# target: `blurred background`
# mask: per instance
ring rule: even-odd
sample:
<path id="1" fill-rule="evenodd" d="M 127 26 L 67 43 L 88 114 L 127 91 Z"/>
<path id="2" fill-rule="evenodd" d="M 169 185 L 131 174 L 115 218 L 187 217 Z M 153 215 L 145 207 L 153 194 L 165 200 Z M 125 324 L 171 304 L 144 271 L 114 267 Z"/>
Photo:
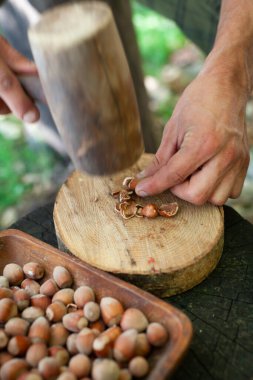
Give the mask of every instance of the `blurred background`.
<path id="1" fill-rule="evenodd" d="M 6 228 L 22 216 L 36 208 L 53 200 L 61 184 L 72 169 L 72 167 L 58 142 L 52 135 L 43 133 L 40 129 L 35 126 L 25 126 L 13 116 L 0 116 L 0 229 Z M 172 113 L 177 100 L 184 89 L 198 73 L 203 63 L 204 56 L 182 33 L 175 23 L 140 5 L 133 1 L 133 21 L 142 58 L 145 78 L 145 84 L 150 100 L 150 105 L 154 118 L 155 137 L 158 143 L 160 141 L 164 125 Z M 248 132 L 251 149 L 251 162 L 243 191 L 239 199 L 229 201 L 228 204 L 233 206 L 241 215 L 253 223 L 253 100 L 249 100 L 247 109 Z"/>

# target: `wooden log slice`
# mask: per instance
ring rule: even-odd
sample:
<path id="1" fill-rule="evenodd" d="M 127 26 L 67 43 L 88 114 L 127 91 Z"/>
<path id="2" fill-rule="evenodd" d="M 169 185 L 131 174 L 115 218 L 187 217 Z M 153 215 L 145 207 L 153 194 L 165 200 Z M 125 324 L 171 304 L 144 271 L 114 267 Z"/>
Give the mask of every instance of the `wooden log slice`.
<path id="1" fill-rule="evenodd" d="M 144 154 L 138 162 L 131 168 L 110 177 L 92 177 L 77 171 L 73 172 L 61 188 L 57 196 L 54 208 L 54 221 L 58 240 L 60 248 L 71 253 L 91 265 L 116 275 L 162 297 L 168 296 L 182 292 L 196 285 L 206 278 L 215 267 L 222 253 L 224 228 L 223 217 L 223 209 L 209 204 L 201 206 L 196 206 L 175 197 L 168 191 L 157 196 L 144 199 L 137 198 L 140 204 L 153 203 L 160 204 L 177 201 L 179 205 L 178 215 L 170 218 L 159 217 L 155 219 L 135 218 L 125 220 L 114 210 L 116 201 L 111 195 L 112 191 L 121 188 L 122 180 L 127 176 L 133 176 L 147 165 L 153 156 Z"/>

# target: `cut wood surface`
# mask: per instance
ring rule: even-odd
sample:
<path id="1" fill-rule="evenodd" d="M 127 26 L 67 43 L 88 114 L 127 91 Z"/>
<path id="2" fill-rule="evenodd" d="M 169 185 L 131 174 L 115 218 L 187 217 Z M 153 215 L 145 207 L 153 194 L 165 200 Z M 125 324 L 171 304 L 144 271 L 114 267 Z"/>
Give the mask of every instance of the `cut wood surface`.
<path id="1" fill-rule="evenodd" d="M 150 202 L 160 204 L 177 201 L 179 205 L 179 211 L 177 215 L 171 218 L 157 217 L 156 219 L 136 218 L 125 220 L 114 210 L 116 201 L 111 195 L 112 191 L 121 188 L 122 180 L 127 176 L 133 176 L 148 164 L 153 156 L 144 154 L 140 160 L 131 168 L 110 177 L 92 177 L 77 171 L 73 172 L 59 191 L 54 208 L 54 221 L 60 248 L 69 251 L 86 262 L 100 269 L 114 273 L 125 279 L 161 296 L 167 296 L 187 290 L 202 281 L 215 267 L 221 255 L 223 246 L 223 209 L 207 203 L 203 206 L 195 206 L 177 198 L 168 191 L 158 196 L 144 199 L 138 198 L 138 203 L 145 204 Z"/>

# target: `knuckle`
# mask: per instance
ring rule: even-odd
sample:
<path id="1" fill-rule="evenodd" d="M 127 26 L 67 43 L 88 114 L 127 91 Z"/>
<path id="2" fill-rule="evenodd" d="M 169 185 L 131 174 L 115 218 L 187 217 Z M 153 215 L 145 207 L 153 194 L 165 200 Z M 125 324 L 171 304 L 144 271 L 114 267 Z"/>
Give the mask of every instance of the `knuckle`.
<path id="1" fill-rule="evenodd" d="M 192 189 L 187 192 L 186 197 L 189 202 L 195 205 L 200 206 L 204 204 L 207 200 L 207 196 L 205 192 L 203 191 L 200 192 L 198 189 Z"/>
<path id="2" fill-rule="evenodd" d="M 207 154 L 212 154 L 218 150 L 220 145 L 220 140 L 216 134 L 210 132 L 210 133 L 204 136 L 203 139 L 202 149 L 204 149 L 205 150 Z"/>
<path id="3" fill-rule="evenodd" d="M 11 89 L 13 88 L 14 84 L 14 79 L 12 75 L 9 73 L 3 72 L 1 73 L 0 74 L 0 92 L 2 93 L 7 92 Z"/>
<path id="4" fill-rule="evenodd" d="M 228 200 L 228 196 L 225 196 L 213 195 L 209 200 L 210 203 L 217 206 L 223 206 L 226 202 Z"/>
<path id="5" fill-rule="evenodd" d="M 242 186 L 241 188 L 234 190 L 231 192 L 230 198 L 235 199 L 239 197 L 241 193 L 242 189 Z"/>

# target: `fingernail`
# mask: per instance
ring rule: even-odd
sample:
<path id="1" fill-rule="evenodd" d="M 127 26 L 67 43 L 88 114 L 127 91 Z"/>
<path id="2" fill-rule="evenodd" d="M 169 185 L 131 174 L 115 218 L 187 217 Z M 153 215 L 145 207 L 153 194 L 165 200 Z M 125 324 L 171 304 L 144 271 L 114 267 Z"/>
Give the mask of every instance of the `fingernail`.
<path id="1" fill-rule="evenodd" d="M 136 175 L 136 178 L 140 179 L 145 177 L 145 170 L 144 170 L 140 172 Z"/>
<path id="2" fill-rule="evenodd" d="M 137 196 L 138 195 L 141 197 L 145 197 L 149 195 L 144 191 L 142 190 L 139 191 L 136 189 Z"/>
<path id="3" fill-rule="evenodd" d="M 30 111 L 28 111 L 28 112 L 24 114 L 23 119 L 24 122 L 28 123 L 32 123 L 36 121 L 37 119 L 37 112 L 34 110 Z"/>

